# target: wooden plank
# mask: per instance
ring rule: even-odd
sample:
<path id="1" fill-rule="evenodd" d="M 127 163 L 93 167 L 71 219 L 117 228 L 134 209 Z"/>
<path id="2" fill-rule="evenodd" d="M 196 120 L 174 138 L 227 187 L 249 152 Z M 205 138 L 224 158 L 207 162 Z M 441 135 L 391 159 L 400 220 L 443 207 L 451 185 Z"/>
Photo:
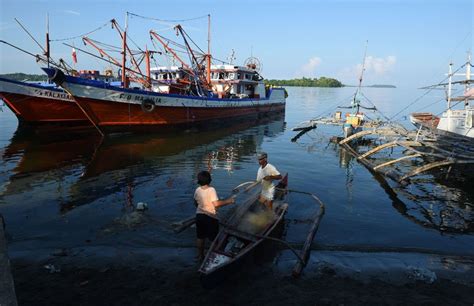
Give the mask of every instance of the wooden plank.
<path id="1" fill-rule="evenodd" d="M 390 161 L 382 164 L 380 164 L 374 167 L 373 169 L 377 171 L 379 169 L 398 162 L 404 160 L 418 157 L 423 156 L 420 154 L 414 154 L 410 155 L 404 156 L 403 157 L 393 160 Z"/>
<path id="2" fill-rule="evenodd" d="M 434 168 L 455 164 L 474 164 L 474 160 L 461 160 L 449 159 L 447 160 L 439 161 L 427 164 L 423 166 L 417 168 L 412 171 L 399 179 L 402 181 L 407 179 L 410 177 L 426 171 Z"/>
<path id="3" fill-rule="evenodd" d="M 365 158 L 377 152 L 386 148 L 397 146 L 397 141 L 393 141 L 393 142 L 386 143 L 382 145 L 376 147 L 359 156 L 358 159 Z"/>
<path id="4" fill-rule="evenodd" d="M 366 159 L 364 158 L 358 159 L 359 155 L 351 146 L 344 142 L 343 147 L 350 153 L 356 158 L 357 158 L 359 162 L 363 164 L 369 171 L 376 172 L 386 176 L 397 182 L 404 184 L 405 183 L 401 181 L 400 175 L 398 175 L 395 171 L 391 170 L 384 170 L 382 169 L 374 170 L 375 165 Z"/>
<path id="5" fill-rule="evenodd" d="M 10 263 L 7 251 L 7 244 L 4 231 L 5 227 L 4 221 L 2 215 L 0 215 L 0 305 L 4 306 L 14 306 L 18 305 L 15 292 L 13 278 L 11 272 Z"/>
<path id="6" fill-rule="evenodd" d="M 342 140 L 339 144 L 342 145 L 347 143 L 354 139 L 362 137 L 368 135 L 372 134 L 375 132 L 372 130 L 365 130 L 352 135 Z"/>

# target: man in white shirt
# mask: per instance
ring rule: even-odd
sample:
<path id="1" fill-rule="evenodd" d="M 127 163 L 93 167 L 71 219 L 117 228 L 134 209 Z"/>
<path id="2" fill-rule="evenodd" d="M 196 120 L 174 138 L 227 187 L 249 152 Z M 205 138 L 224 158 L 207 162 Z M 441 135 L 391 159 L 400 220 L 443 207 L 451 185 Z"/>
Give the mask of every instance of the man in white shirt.
<path id="1" fill-rule="evenodd" d="M 261 152 L 258 156 L 258 160 L 260 167 L 257 173 L 257 182 L 261 182 L 262 186 L 262 191 L 258 200 L 272 210 L 273 207 L 273 200 L 275 189 L 275 187 L 272 182 L 274 180 L 279 180 L 283 177 L 274 166 L 268 163 L 267 158 L 267 153 Z"/>

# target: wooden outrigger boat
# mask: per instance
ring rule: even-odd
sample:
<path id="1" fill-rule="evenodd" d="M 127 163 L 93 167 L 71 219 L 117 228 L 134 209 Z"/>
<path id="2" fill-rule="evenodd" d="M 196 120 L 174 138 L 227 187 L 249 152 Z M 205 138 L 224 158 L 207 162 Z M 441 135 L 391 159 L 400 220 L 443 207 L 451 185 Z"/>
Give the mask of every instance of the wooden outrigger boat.
<path id="1" fill-rule="evenodd" d="M 259 184 L 255 182 L 246 182 L 233 189 L 234 194 L 240 192 L 242 187 L 251 184 L 244 189 L 250 193 L 246 201 L 238 205 L 230 216 L 224 222 L 220 222 L 222 227 L 210 247 L 198 271 L 201 275 L 202 284 L 206 287 L 214 286 L 222 277 L 246 258 L 266 240 L 278 242 L 283 244 L 297 256 L 297 261 L 292 272 L 293 277 L 299 277 L 308 262 L 311 250 L 311 246 L 325 211 L 325 204 L 314 194 L 307 192 L 288 189 L 288 175 L 286 174 L 276 187 L 273 205 L 273 209 L 268 209 L 258 201 L 259 189 L 254 187 Z M 277 237 L 288 208 L 288 196 L 290 192 L 300 193 L 310 196 L 319 206 L 301 251 L 298 251 L 285 241 Z M 180 232 L 194 224 L 196 218 L 192 217 L 172 224 L 176 233 Z"/>
<path id="2" fill-rule="evenodd" d="M 274 233 L 283 220 L 288 208 L 288 203 L 286 203 L 288 192 L 288 175 L 285 176 L 276 187 L 273 210 L 268 209 L 258 201 L 258 193 L 254 194 L 244 203 L 239 206 L 221 228 L 217 236 L 213 242 L 202 264 L 199 269 L 203 283 L 209 277 L 217 272 L 226 270 L 234 264 L 257 248 L 260 244 Z"/>

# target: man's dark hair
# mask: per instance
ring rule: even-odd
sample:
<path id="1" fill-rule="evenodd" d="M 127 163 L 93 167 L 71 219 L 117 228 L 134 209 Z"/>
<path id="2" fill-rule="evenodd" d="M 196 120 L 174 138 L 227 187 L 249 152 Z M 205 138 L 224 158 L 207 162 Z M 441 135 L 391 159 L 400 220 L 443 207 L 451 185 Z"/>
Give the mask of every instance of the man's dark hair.
<path id="1" fill-rule="evenodd" d="M 211 174 L 207 171 L 202 171 L 197 174 L 198 183 L 201 187 L 202 186 L 210 184 L 212 180 L 211 178 Z"/>

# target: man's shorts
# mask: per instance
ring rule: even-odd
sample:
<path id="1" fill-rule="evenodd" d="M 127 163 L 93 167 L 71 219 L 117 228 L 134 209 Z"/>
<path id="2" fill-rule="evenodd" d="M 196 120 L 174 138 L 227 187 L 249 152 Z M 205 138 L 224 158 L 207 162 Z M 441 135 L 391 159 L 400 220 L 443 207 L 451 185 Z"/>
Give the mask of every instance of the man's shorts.
<path id="1" fill-rule="evenodd" d="M 262 189 L 261 196 L 267 200 L 272 201 L 274 197 L 274 194 L 275 188 L 270 188 L 272 189 Z"/>
<path id="2" fill-rule="evenodd" d="M 199 239 L 203 239 L 207 238 L 211 240 L 214 240 L 218 233 L 219 229 L 219 223 L 218 219 L 209 216 L 205 214 L 196 214 L 196 230 L 197 238 Z"/>

